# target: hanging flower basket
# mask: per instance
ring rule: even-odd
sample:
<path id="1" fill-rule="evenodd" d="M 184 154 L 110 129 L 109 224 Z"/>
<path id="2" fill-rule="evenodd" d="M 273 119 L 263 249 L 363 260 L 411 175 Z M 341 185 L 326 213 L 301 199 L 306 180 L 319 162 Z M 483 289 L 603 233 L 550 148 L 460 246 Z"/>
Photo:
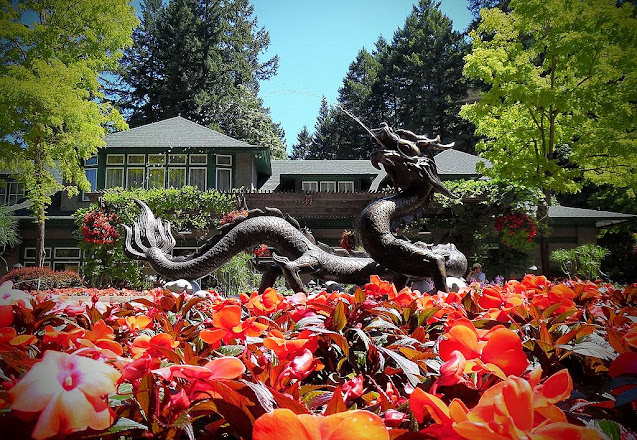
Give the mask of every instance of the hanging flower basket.
<path id="1" fill-rule="evenodd" d="M 510 248 L 520 250 L 531 250 L 534 246 L 533 239 L 537 233 L 537 223 L 532 217 L 522 212 L 511 212 L 497 217 L 495 223 L 495 228 L 501 236 L 501 240 L 503 244 Z"/>

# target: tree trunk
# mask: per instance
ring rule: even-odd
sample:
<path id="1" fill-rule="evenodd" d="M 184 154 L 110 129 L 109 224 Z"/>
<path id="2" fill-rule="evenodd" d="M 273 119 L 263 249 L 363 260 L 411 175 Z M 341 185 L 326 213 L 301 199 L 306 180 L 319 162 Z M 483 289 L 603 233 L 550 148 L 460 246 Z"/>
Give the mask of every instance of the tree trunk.
<path id="1" fill-rule="evenodd" d="M 36 261 L 35 263 L 37 267 L 43 267 L 45 258 L 45 222 L 44 218 L 45 214 L 43 205 L 38 208 L 39 211 L 37 217 L 39 218 L 36 220 L 37 224 L 37 233 L 36 256 Z"/>
<path id="2" fill-rule="evenodd" d="M 541 273 L 546 276 L 550 276 L 550 259 L 549 238 L 551 231 L 550 231 L 548 211 L 551 204 L 551 193 L 550 189 L 544 189 L 544 203 L 538 206 L 537 215 L 540 246 Z"/>

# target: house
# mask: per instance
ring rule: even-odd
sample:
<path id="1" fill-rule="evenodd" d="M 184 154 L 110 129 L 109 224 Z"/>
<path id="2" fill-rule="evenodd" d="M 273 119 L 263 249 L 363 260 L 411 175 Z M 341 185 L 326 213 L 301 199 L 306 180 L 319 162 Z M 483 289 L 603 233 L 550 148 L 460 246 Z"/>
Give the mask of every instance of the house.
<path id="1" fill-rule="evenodd" d="M 114 187 L 164 188 L 191 185 L 203 190 L 212 189 L 223 191 L 241 190 L 249 208 L 276 207 L 296 218 L 302 226 L 310 228 L 317 239 L 337 247 L 343 230 L 355 228 L 358 215 L 372 201 L 392 194 L 387 173 L 373 167 L 369 160 L 271 160 L 269 149 L 237 140 L 178 116 L 125 131 L 110 134 L 105 137 L 106 146 L 85 163 L 85 173 L 94 191 L 70 198 L 60 192 L 53 196 L 46 226 L 46 264 L 56 269 L 79 269 L 82 259 L 72 215 L 78 208 L 87 206 L 98 191 Z M 597 228 L 631 219 L 633 215 L 555 206 L 549 212 L 554 231 L 551 241 L 551 248 L 571 247 L 596 241 Z M 3 255 L 8 267 L 0 267 L 0 274 L 15 264 L 34 265 L 36 233 L 21 186 L 7 174 L 0 173 L 0 203 L 14 206 L 23 240 L 19 247 L 7 250 Z M 481 160 L 487 168 L 491 165 L 483 159 L 457 150 L 445 150 L 434 157 L 441 180 L 483 179 L 476 167 Z M 177 244 L 179 253 L 196 247 L 197 243 L 181 239 Z"/>

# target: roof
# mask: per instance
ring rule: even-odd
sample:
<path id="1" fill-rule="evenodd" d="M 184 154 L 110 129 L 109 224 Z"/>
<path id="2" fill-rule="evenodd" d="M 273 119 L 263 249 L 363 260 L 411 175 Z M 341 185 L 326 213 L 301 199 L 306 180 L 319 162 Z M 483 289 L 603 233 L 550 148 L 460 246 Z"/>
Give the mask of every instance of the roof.
<path id="1" fill-rule="evenodd" d="M 450 149 L 448 150 L 444 150 L 435 156 L 434 159 L 438 169 L 439 176 L 444 177 L 445 175 L 462 176 L 476 176 L 481 174 L 476 171 L 476 166 L 479 162 L 483 162 L 488 169 L 493 165 L 487 160 L 474 155 L 457 150 Z"/>
<path id="2" fill-rule="evenodd" d="M 206 148 L 204 147 L 249 149 L 262 148 L 225 135 L 179 116 L 123 131 L 109 134 L 105 136 L 106 147 L 131 148 L 146 148 L 150 146 L 164 148 Z"/>
<path id="3" fill-rule="evenodd" d="M 375 177 L 372 183 L 370 190 L 377 190 L 380 182 L 386 174 L 384 171 L 376 169 L 369 160 L 274 160 L 271 162 L 272 170 L 272 174 L 260 189 L 260 191 L 275 191 L 281 182 L 281 176 L 286 175 L 290 176 L 295 175 L 311 176 L 326 175 L 335 175 L 352 176 L 356 175 L 373 176 L 377 176 L 381 175 L 381 178 Z"/>
<path id="4" fill-rule="evenodd" d="M 614 212 L 570 207 L 557 205 L 555 206 L 550 206 L 548 214 L 552 220 L 558 220 L 562 219 L 571 221 L 575 219 L 587 221 L 594 221 L 596 227 L 601 227 L 619 223 L 636 218 L 637 216 L 631 214 L 627 214 Z"/>

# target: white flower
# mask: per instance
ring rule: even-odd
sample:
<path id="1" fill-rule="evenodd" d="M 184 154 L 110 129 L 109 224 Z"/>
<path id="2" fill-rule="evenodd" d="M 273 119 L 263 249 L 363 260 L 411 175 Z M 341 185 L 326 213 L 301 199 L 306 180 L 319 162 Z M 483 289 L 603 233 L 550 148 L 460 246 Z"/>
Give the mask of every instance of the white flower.
<path id="1" fill-rule="evenodd" d="M 0 305 L 18 305 L 24 308 L 32 309 L 31 301 L 32 297 L 31 295 L 21 290 L 13 289 L 13 281 L 6 281 L 0 285 Z"/>

